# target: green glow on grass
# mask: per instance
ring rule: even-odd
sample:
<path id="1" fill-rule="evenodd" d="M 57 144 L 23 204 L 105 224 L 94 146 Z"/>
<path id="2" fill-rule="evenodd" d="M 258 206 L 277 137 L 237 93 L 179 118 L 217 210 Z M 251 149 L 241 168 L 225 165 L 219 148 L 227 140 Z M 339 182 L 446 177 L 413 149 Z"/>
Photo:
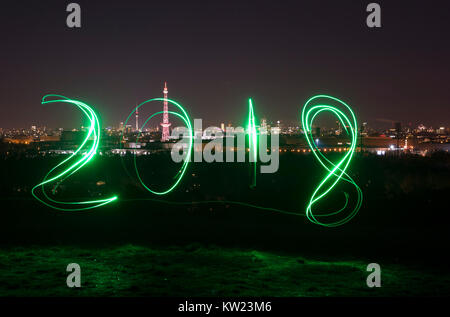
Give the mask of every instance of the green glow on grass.
<path id="1" fill-rule="evenodd" d="M 352 219 L 360 209 L 363 197 L 361 189 L 346 172 L 353 157 L 357 143 L 357 124 L 355 115 L 351 108 L 344 102 L 334 97 L 326 95 L 318 95 L 309 99 L 305 104 L 302 110 L 301 116 L 301 120 L 307 142 L 313 153 L 321 165 L 325 168 L 328 173 L 314 191 L 306 208 L 306 216 L 313 223 L 329 227 L 335 227 L 344 224 Z M 335 115 L 351 138 L 351 145 L 349 150 L 337 163 L 333 163 L 324 156 L 313 140 L 312 131 L 313 122 L 317 115 L 324 112 L 330 112 Z M 357 200 L 353 208 L 347 208 L 349 195 L 345 192 L 345 203 L 343 207 L 338 210 L 323 214 L 315 215 L 313 211 L 314 205 L 324 198 L 333 190 L 340 180 L 346 181 L 354 186 L 357 194 Z M 316 217 L 322 217 L 335 216 L 349 209 L 347 216 L 340 220 L 327 222 L 318 221 Z M 338 103 L 340 107 L 319 103 L 318 99 L 328 100 L 332 103 Z"/>
<path id="2" fill-rule="evenodd" d="M 32 195 L 40 202 L 52 208 L 63 211 L 78 211 L 91 209 L 105 205 L 113 201 L 117 200 L 117 196 L 104 199 L 94 200 L 89 200 L 73 202 L 60 201 L 53 199 L 46 193 L 45 186 L 55 182 L 57 183 L 53 186 L 52 192 L 55 193 L 56 189 L 62 182 L 75 173 L 92 160 L 96 153 L 100 142 L 100 125 L 99 120 L 94 110 L 86 104 L 80 101 L 72 99 L 59 95 L 51 94 L 44 96 L 41 103 L 45 104 L 61 102 L 75 105 L 86 115 L 90 123 L 90 126 L 85 138 L 76 151 L 53 168 L 46 174 L 42 182 L 32 188 Z M 92 139 L 92 145 L 86 150 L 87 144 L 90 139 Z M 38 188 L 44 197 L 39 197 Z M 56 98 L 58 99 L 47 100 L 51 98 Z M 81 153 L 81 157 L 77 156 Z"/>
<path id="3" fill-rule="evenodd" d="M 193 130 L 192 126 L 191 121 L 184 108 L 178 103 L 170 99 L 158 98 L 154 98 L 146 101 L 140 104 L 135 108 L 133 110 L 127 118 L 124 124 L 125 127 L 134 113 L 142 106 L 147 103 L 154 101 L 164 101 L 166 100 L 170 103 L 174 105 L 181 110 L 181 113 L 170 111 L 168 112 L 182 119 L 186 126 L 189 132 L 189 139 L 188 152 L 184 161 L 181 167 L 178 171 L 175 177 L 175 182 L 167 189 L 163 191 L 157 191 L 153 190 L 146 185 L 143 181 L 139 173 L 136 162 L 136 155 L 134 155 L 134 165 L 136 174 L 139 181 L 146 190 L 156 195 L 165 195 L 169 193 L 175 189 L 182 179 L 186 171 L 188 164 L 190 163 L 193 144 Z M 158 114 L 162 114 L 164 111 L 159 111 L 149 116 L 141 127 L 141 132 L 149 120 Z M 137 139 L 138 140 L 141 133 L 139 133 Z M 123 131 L 122 136 L 123 138 Z"/>

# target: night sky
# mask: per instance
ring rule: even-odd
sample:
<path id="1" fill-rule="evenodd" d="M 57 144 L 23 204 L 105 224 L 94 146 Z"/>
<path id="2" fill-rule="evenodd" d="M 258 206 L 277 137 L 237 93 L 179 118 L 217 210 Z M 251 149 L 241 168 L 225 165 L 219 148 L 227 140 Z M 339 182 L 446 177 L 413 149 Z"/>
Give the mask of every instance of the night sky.
<path id="1" fill-rule="evenodd" d="M 222 122 L 241 125 L 246 116 L 248 96 L 254 99 L 257 116 L 288 123 L 297 121 L 303 103 L 313 94 L 324 93 L 341 98 L 353 106 L 360 122 L 367 121 L 372 127 L 390 127 L 393 121 L 401 121 L 404 125 L 450 126 L 450 1 L 378 1 L 382 8 L 382 29 L 371 29 L 366 26 L 366 5 L 373 1 L 322 1 L 318 0 L 274 1 L 217 1 L 111 1 L 74 1 L 82 6 L 82 29 L 69 29 L 66 25 L 66 5 L 72 1 L 48 1 L 9 1 L 0 8 L 1 67 L 0 76 L 0 128 L 27 127 L 33 125 L 71 128 L 79 126 L 81 114 L 75 109 L 62 105 L 40 105 L 40 99 L 49 92 L 79 99 L 95 106 L 105 126 L 118 126 L 124 120 L 136 103 L 155 97 L 161 97 L 164 81 L 168 82 L 169 96 L 185 105 L 193 118 L 201 118 L 209 125 L 218 125 Z"/>

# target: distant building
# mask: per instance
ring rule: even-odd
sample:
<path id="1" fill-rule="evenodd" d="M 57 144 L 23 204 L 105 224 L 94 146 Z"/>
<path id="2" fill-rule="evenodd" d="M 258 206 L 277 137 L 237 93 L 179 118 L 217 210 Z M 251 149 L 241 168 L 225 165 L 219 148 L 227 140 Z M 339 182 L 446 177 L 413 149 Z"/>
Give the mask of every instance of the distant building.
<path id="1" fill-rule="evenodd" d="M 315 136 L 321 136 L 321 128 L 320 127 L 316 127 L 314 131 L 315 131 Z"/>
<path id="2" fill-rule="evenodd" d="M 267 122 L 266 118 L 262 118 L 260 124 L 261 128 L 266 129 L 267 129 Z"/>
<path id="3" fill-rule="evenodd" d="M 60 140 L 62 141 L 69 142 L 77 142 L 84 139 L 85 133 L 86 132 L 78 131 L 62 131 Z"/>

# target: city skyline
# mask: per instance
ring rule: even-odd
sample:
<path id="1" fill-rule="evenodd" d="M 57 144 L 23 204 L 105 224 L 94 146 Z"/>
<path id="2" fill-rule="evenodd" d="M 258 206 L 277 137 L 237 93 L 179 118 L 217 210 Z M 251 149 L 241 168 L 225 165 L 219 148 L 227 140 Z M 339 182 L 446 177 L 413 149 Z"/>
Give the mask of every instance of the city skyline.
<path id="1" fill-rule="evenodd" d="M 409 130 L 426 130 L 430 132 L 440 130 L 447 130 L 449 126 L 441 125 L 434 127 L 430 125 L 426 125 L 422 122 L 413 126 L 412 122 L 406 123 L 401 121 L 397 121 L 386 119 L 376 118 L 371 121 L 371 128 L 378 132 L 391 128 L 394 128 L 398 124 L 408 127 Z M 169 115 L 168 110 L 169 105 L 167 101 L 168 99 L 168 92 L 167 81 L 164 81 L 163 95 L 163 99 L 162 103 L 163 107 L 163 114 L 161 122 L 151 125 L 150 123 L 146 125 L 143 131 L 155 130 L 159 130 L 160 126 L 162 127 L 163 136 L 162 137 L 163 142 L 168 140 L 170 135 L 171 123 L 169 123 Z M 259 119 L 260 124 L 256 126 L 264 127 L 268 126 L 287 127 L 291 128 L 302 129 L 300 122 L 280 120 L 279 119 L 271 118 L 267 119 L 268 116 L 260 116 Z M 36 127 L 43 128 L 48 128 L 52 130 L 76 130 L 79 128 L 83 128 L 83 124 L 78 126 L 66 127 L 50 127 L 45 125 L 39 125 L 33 123 L 27 127 L 22 127 L 4 128 L 0 126 L 0 133 L 4 130 L 28 130 L 31 126 L 31 130 L 36 129 Z M 118 123 L 104 125 L 100 127 L 103 129 L 123 129 L 123 120 Z M 225 126 L 240 126 L 239 124 L 235 124 L 228 120 L 222 118 L 220 121 L 220 126 L 223 131 Z M 140 131 L 139 109 L 135 109 L 135 131 Z M 315 122 L 315 126 L 319 126 L 326 129 L 334 129 L 333 123 L 330 125 L 333 120 L 328 120 L 328 124 L 319 125 Z M 364 120 L 360 122 L 360 126 L 368 126 L 368 122 Z M 379 125 L 375 125 L 372 123 L 379 123 L 384 122 L 384 128 Z M 215 124 L 214 123 L 209 127 L 219 127 L 219 123 Z M 132 127 L 131 120 L 127 126 Z M 336 121 L 337 126 L 339 129 L 339 123 Z M 198 120 L 202 118 L 194 118 Z"/>
<path id="2" fill-rule="evenodd" d="M 267 1 L 240 3 L 231 1 L 215 5 L 200 1 L 188 2 L 146 3 L 135 1 L 123 11 L 120 2 L 108 1 L 80 2 L 83 12 L 83 26 L 78 30 L 65 27 L 65 3 L 49 1 L 45 3 L 10 3 L 4 7 L 0 32 L 3 40 L 0 82 L 0 128 L 27 127 L 31 125 L 74 126 L 79 117 L 66 107 L 40 105 L 41 98 L 48 93 L 56 93 L 85 101 L 95 108 L 105 126 L 112 126 L 123 120 L 136 102 L 161 96 L 161 85 L 166 81 L 171 85 L 171 97 L 185 106 L 192 118 L 202 118 L 209 123 L 242 122 L 246 116 L 246 100 L 250 97 L 254 100 L 256 116 L 286 121 L 296 118 L 305 101 L 313 95 L 320 93 L 336 96 L 349 103 L 355 110 L 359 122 L 371 122 L 372 126 L 380 126 L 399 121 L 405 125 L 450 126 L 448 84 L 443 78 L 448 78 L 450 45 L 440 34 L 449 27 L 442 13 L 448 11 L 448 3 L 440 1 L 427 8 L 413 1 L 406 8 L 383 1 L 383 28 L 370 30 L 365 24 L 366 3 L 356 4 L 349 2 L 302 3 L 287 1 L 275 6 Z M 169 12 L 169 19 L 159 13 Z"/>
<path id="3" fill-rule="evenodd" d="M 436 132 L 441 129 L 445 131 L 450 130 L 450 126 L 439 125 L 435 126 L 427 125 L 423 123 L 414 126 L 412 125 L 407 125 L 401 122 L 393 122 L 389 126 L 375 128 L 374 126 L 369 125 L 370 129 L 377 132 L 382 132 L 394 129 L 396 123 L 400 123 L 403 129 L 410 131 Z M 32 131 L 37 129 L 41 130 L 45 129 L 49 131 L 80 131 L 87 127 L 83 125 L 75 125 L 71 127 L 52 126 L 31 124 L 32 125 L 25 127 L 18 127 L 6 128 L 0 127 L 0 132 L 11 131 Z M 303 130 L 302 125 L 294 122 L 288 122 L 277 120 L 267 120 L 266 118 L 262 118 L 256 125 L 258 127 L 278 127 L 282 126 L 285 128 L 294 128 L 299 130 Z M 242 127 L 246 124 L 237 125 L 227 121 L 223 121 L 212 125 L 205 126 L 204 129 L 212 127 L 217 127 L 224 131 L 226 127 L 230 126 L 233 127 Z M 101 130 L 120 130 L 124 128 L 122 120 L 116 124 L 101 126 Z M 161 123 L 155 123 L 147 126 L 141 131 L 147 131 L 160 130 Z M 315 122 L 313 126 L 323 128 L 327 130 L 337 129 L 338 126 L 319 125 Z M 140 131 L 142 130 L 135 127 L 136 121 L 133 123 L 126 124 L 128 128 L 133 128 L 133 131 Z M 367 125 L 368 122 L 360 122 L 360 129 L 362 129 L 362 125 Z M 178 127 L 179 126 L 173 126 L 171 130 Z"/>

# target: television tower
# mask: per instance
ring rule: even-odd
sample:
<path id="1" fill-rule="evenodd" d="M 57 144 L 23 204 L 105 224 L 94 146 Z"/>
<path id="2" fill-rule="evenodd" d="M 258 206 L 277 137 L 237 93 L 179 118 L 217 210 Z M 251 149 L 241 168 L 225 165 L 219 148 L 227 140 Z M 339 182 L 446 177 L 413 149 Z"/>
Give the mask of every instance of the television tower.
<path id="1" fill-rule="evenodd" d="M 136 109 L 136 131 L 139 131 L 138 118 L 138 109 Z"/>
<path id="2" fill-rule="evenodd" d="M 167 82 L 165 82 L 165 86 L 163 91 L 164 95 L 163 117 L 163 123 L 162 121 L 161 125 L 163 129 L 161 142 L 166 142 L 169 140 L 170 134 L 169 128 L 171 124 L 170 122 L 169 124 L 168 104 L 168 100 L 167 95 L 168 95 Z"/>

